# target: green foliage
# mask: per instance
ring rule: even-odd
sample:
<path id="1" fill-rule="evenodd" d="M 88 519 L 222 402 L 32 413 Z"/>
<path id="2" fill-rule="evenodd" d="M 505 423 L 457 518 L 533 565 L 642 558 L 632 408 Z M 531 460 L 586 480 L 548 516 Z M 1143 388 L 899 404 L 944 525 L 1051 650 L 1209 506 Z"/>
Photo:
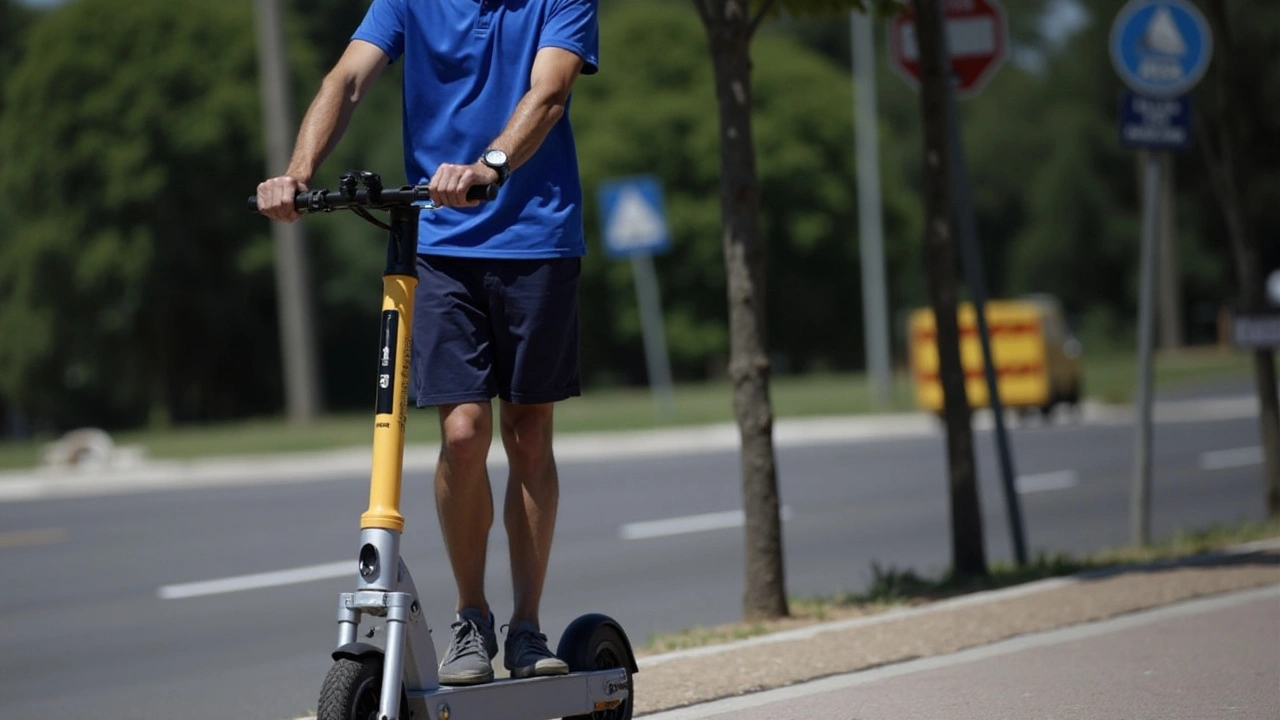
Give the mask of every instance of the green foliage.
<path id="1" fill-rule="evenodd" d="M 585 186 L 589 193 L 605 178 L 651 172 L 663 180 L 674 237 L 673 251 L 656 259 L 673 362 L 679 377 L 699 377 L 722 366 L 728 349 L 724 269 L 720 239 L 719 142 L 713 83 L 704 31 L 683 1 L 615 4 L 602 14 L 603 71 L 599 77 L 581 79 L 571 108 Z M 755 134 L 770 271 L 767 293 L 771 343 L 786 368 L 853 367 L 861 356 L 860 312 L 848 279 L 857 276 L 856 209 L 852 150 L 852 89 L 848 72 L 778 34 L 764 34 L 753 45 L 753 87 Z M 587 227 L 593 243 L 584 271 L 584 361 L 587 368 L 622 369 L 626 377 L 643 378 L 639 325 L 629 265 L 606 258 L 599 249 L 596 208 L 588 202 Z M 884 190 L 895 241 L 909 242 L 901 231 L 913 228 L 899 174 L 887 174 Z"/>
<path id="2" fill-rule="evenodd" d="M 1116 114 L 1121 87 L 1108 55 L 1108 29 L 1124 0 L 1005 0 L 1011 35 L 1011 58 L 979 96 L 961 103 L 967 163 L 991 295 L 1004 296 L 1033 291 L 1059 294 L 1089 350 L 1131 347 L 1137 296 L 1139 224 L 1138 153 L 1119 146 Z M 1267 139 L 1280 136 L 1280 57 L 1270 50 L 1280 43 L 1280 7 L 1265 0 L 1231 3 L 1241 97 L 1245 100 L 1243 135 L 1251 168 L 1245 190 L 1262 244 L 1264 268 L 1280 267 L 1280 243 L 1264 241 L 1280 235 L 1280 206 L 1268 200 L 1280 192 L 1280 144 Z M 1178 249 L 1187 337 L 1199 342 L 1215 341 L 1212 325 L 1219 305 L 1232 302 L 1233 285 L 1222 220 L 1199 151 L 1176 154 Z M 889 67 L 883 35 L 880 41 L 879 99 L 882 122 L 898 131 L 898 139 L 882 146 L 883 173 L 901 173 L 913 194 L 921 191 L 919 98 Z M 798 37 L 841 63 L 851 56 L 845 23 L 787 18 L 776 29 Z M 889 245 L 890 287 L 895 309 L 920 302 L 918 248 Z M 1214 79 L 1211 72 L 1192 97 L 1204 125 Z M 1084 26 L 1065 30 L 1054 10 L 1069 5 L 1084 13 Z M 897 252 L 907 252 L 910 264 L 892 265 Z"/>
<path id="3" fill-rule="evenodd" d="M 13 407 L 49 425 L 88 421 L 118 426 L 171 417 L 176 420 L 271 412 L 280 402 L 269 225 L 238 206 L 263 175 L 251 3 L 82 0 L 44 11 L 0 0 L 0 419 Z M 1118 147 L 1115 122 L 1119 85 L 1106 52 L 1107 31 L 1123 0 L 1070 0 L 1089 20 L 1069 34 L 1044 23 L 1065 0 L 1007 0 L 1014 55 L 978 98 L 962 102 L 969 172 L 993 296 L 1043 290 L 1061 295 L 1089 353 L 1130 346 L 1136 295 L 1139 200 L 1136 154 Z M 693 380 L 722 372 L 728 345 L 719 199 L 719 139 L 708 49 L 692 0 L 607 0 L 602 3 L 602 74 L 581 79 L 572 104 L 585 186 L 589 254 L 583 271 L 583 359 L 590 386 L 642 381 L 645 370 L 630 267 L 601 251 L 594 194 L 601 179 L 653 172 L 664 181 L 675 248 L 656 260 L 676 379 Z M 848 13 L 853 0 L 778 0 L 752 44 L 755 137 L 768 256 L 769 349 L 780 371 L 858 367 L 862 354 Z M 307 224 L 321 335 L 326 399 L 333 408 L 364 407 L 382 260 L 380 234 L 357 219 L 335 215 Z M 1263 251 L 1259 271 L 1280 265 L 1280 134 L 1280 7 L 1270 0 L 1231 1 L 1246 182 L 1241 186 Z M 882 35 L 878 86 L 888 285 L 898 340 L 903 310 L 923 303 L 920 97 L 888 67 Z M 1176 156 L 1178 239 L 1185 308 L 1197 340 L 1213 340 L 1203 328 L 1236 293 L 1219 210 L 1199 151 Z M 401 182 L 399 62 L 376 84 L 316 182 L 330 184 L 347 168 L 372 169 Z M 299 117 L 368 4 L 340 0 L 290 3 L 290 56 L 294 65 L 295 117 Z M 1193 97 L 1201 127 L 1213 112 L 1212 72 Z M 72 188 L 79 194 L 74 205 L 49 194 Z"/>
<path id="4" fill-rule="evenodd" d="M 18 221 L 0 247 L 0 393 L 29 414 L 62 422 L 210 417 L 271 406 L 273 374 L 257 370 L 273 363 L 268 258 L 258 251 L 267 240 L 238 200 L 256 184 L 260 162 L 255 58 L 248 6 L 215 2 L 175 3 L 158 0 L 81 0 L 48 13 L 31 27 L 27 42 L 32 49 L 4 79 L 4 116 L 0 120 L 0 185 Z"/>

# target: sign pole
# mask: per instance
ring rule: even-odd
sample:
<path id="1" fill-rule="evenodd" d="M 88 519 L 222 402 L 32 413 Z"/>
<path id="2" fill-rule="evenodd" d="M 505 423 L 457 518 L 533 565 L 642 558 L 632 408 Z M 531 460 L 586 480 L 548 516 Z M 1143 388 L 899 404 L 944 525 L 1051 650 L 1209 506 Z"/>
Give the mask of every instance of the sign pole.
<path id="1" fill-rule="evenodd" d="M 655 403 L 656 412 L 660 420 L 670 420 L 673 416 L 673 386 L 657 280 L 652 255 L 647 253 L 638 253 L 630 256 L 631 267 L 636 290 L 648 376 Z"/>
<path id="2" fill-rule="evenodd" d="M 614 258 L 629 258 L 636 291 L 648 380 L 654 398 L 656 415 L 660 421 L 668 421 L 674 416 L 673 385 L 657 280 L 652 255 L 670 249 L 671 237 L 665 215 L 662 186 L 659 179 L 651 174 L 604 180 L 599 187 L 599 196 L 602 236 L 607 254 Z"/>
<path id="3" fill-rule="evenodd" d="M 1170 150 L 1186 148 L 1190 143 L 1190 113 L 1187 94 L 1206 73 L 1212 56 L 1213 37 L 1209 24 L 1194 3 L 1187 0 L 1131 0 L 1117 13 L 1111 28 L 1110 53 L 1116 73 L 1132 92 L 1123 97 L 1119 139 L 1124 146 L 1144 149 L 1143 213 L 1140 243 L 1140 291 L 1137 330 L 1138 355 L 1134 468 L 1130 500 L 1131 542 L 1142 547 L 1151 540 L 1153 356 L 1160 248 L 1159 233 L 1172 233 L 1172 212 L 1161 220 L 1162 208 L 1172 200 L 1161 199 L 1166 174 L 1171 171 Z"/>
<path id="4" fill-rule="evenodd" d="M 987 292 L 981 251 L 978 243 L 974 213 L 960 128 L 954 81 L 949 85 L 947 98 L 949 133 L 952 152 L 952 178 L 959 245 L 961 249 L 961 262 L 971 294 L 984 362 L 984 371 L 988 392 L 989 404 L 993 418 L 1004 493 L 1014 555 L 1019 566 L 1025 566 L 1027 561 L 1023 526 L 1012 461 L 985 311 Z M 945 16 L 943 16 L 942 51 L 944 61 L 950 66 Z"/>
<path id="5" fill-rule="evenodd" d="M 1135 461 L 1132 482 L 1131 525 L 1131 541 L 1138 546 L 1146 546 L 1150 541 L 1150 515 L 1152 472 L 1152 429 L 1153 379 L 1152 356 L 1158 247 L 1156 227 L 1160 204 L 1163 165 L 1167 162 L 1167 153 L 1150 151 L 1146 153 L 1140 265 L 1141 263 L 1138 333 L 1138 396 L 1136 402 L 1138 417 L 1135 439 Z"/>

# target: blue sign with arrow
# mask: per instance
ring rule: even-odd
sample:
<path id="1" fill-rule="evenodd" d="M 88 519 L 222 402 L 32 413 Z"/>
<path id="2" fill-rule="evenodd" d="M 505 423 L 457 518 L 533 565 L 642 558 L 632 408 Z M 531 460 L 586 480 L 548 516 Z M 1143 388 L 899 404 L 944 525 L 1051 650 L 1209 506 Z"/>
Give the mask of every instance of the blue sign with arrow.
<path id="1" fill-rule="evenodd" d="M 647 175 L 605 180 L 599 187 L 598 196 L 604 246 L 608 254 L 613 257 L 657 254 L 670 248 L 671 240 L 665 213 L 661 183 L 657 178 Z"/>
<path id="2" fill-rule="evenodd" d="M 1132 0 L 1118 14 L 1112 27 L 1110 48 L 1113 63 L 1122 81 L 1136 93 L 1150 97 L 1171 97 L 1185 93 L 1195 86 L 1207 71 L 1212 54 L 1212 32 L 1202 13 L 1189 0 Z"/>

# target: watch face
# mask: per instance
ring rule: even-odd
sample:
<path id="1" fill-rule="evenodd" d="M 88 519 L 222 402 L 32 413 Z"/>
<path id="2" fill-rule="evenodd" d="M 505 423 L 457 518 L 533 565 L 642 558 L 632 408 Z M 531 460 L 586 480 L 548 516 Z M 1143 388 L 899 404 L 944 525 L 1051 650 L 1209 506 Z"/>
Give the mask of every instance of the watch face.
<path id="1" fill-rule="evenodd" d="M 485 152 L 485 159 L 486 163 L 492 166 L 499 166 L 506 165 L 508 160 L 507 155 L 504 151 L 495 149 Z"/>

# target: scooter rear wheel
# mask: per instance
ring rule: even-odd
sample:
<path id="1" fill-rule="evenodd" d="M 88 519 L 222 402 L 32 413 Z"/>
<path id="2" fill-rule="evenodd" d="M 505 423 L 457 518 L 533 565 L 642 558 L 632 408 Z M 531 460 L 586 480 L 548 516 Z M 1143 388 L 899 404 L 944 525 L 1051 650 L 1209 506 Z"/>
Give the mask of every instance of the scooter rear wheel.
<path id="1" fill-rule="evenodd" d="M 341 658 L 335 661 L 325 678 L 322 687 L 316 720 L 377 720 L 378 716 L 383 672 L 383 659 L 381 655 L 369 654 L 356 659 L 350 658 Z M 402 693 L 399 716 L 401 720 L 408 720 L 408 709 L 406 699 Z"/>
<path id="2" fill-rule="evenodd" d="M 588 633 L 561 645 L 558 655 L 566 660 L 572 672 L 624 668 L 628 668 L 628 685 L 634 681 L 630 671 L 634 664 L 629 642 L 617 628 L 607 622 L 594 625 Z M 634 687 L 627 698 L 614 708 L 566 718 L 563 720 L 630 720 L 632 716 Z"/>

